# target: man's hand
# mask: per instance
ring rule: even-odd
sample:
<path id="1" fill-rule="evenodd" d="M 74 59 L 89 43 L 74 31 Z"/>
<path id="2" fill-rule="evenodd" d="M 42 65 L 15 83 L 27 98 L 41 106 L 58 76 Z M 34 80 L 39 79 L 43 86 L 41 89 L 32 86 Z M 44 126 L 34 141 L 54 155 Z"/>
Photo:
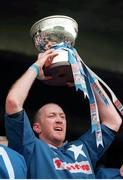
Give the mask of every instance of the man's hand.
<path id="1" fill-rule="evenodd" d="M 55 57 L 59 54 L 52 49 L 51 49 L 49 50 L 48 50 L 43 53 L 39 53 L 38 56 L 37 61 L 34 63 L 37 64 L 42 70 L 43 66 L 47 67 L 47 66 L 51 65 L 52 62 L 54 58 Z"/>
<path id="2" fill-rule="evenodd" d="M 40 70 L 40 76 L 39 74 L 38 79 L 43 80 L 47 80 L 53 78 L 50 76 L 45 76 L 43 71 L 43 67 L 47 67 L 52 64 L 52 62 L 54 58 L 55 57 L 59 54 L 52 49 L 51 49 L 49 50 L 48 50 L 43 53 L 39 53 L 38 56 L 37 61 L 34 63 L 39 66 Z"/>

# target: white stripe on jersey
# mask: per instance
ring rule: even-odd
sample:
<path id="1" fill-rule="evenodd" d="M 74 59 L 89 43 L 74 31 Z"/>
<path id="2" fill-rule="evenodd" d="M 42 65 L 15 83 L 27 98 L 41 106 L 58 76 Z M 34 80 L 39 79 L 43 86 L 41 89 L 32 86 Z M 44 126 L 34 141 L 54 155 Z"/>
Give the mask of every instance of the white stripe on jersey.
<path id="1" fill-rule="evenodd" d="M 14 170 L 8 155 L 5 149 L 3 148 L 5 147 L 0 147 L 0 155 L 1 155 L 6 167 L 8 174 L 9 174 L 9 178 L 10 178 L 14 179 L 15 177 Z"/>

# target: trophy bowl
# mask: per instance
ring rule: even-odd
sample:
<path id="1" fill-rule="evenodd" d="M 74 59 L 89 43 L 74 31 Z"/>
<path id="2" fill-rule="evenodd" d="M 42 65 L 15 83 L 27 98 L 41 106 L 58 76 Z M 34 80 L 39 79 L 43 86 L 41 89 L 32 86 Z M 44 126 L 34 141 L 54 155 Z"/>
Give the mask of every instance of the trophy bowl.
<path id="1" fill-rule="evenodd" d="M 53 16 L 49 16 L 42 19 L 33 24 L 32 28 L 31 26 L 30 34 L 34 45 L 39 52 L 43 52 L 51 48 L 53 45 L 61 43 L 65 43 L 73 47 L 74 47 L 78 32 L 78 25 L 76 21 L 72 18 L 67 16 L 61 15 L 55 15 Z M 73 77 L 72 73 L 71 66 L 68 60 L 68 52 L 62 49 L 57 49 L 58 55 L 53 60 L 52 64 L 46 67 L 44 65 L 44 74 L 47 76 L 52 76 L 52 79 L 48 80 L 42 79 L 42 80 L 45 84 L 52 85 L 61 86 L 66 85 L 67 82 L 73 82 Z"/>

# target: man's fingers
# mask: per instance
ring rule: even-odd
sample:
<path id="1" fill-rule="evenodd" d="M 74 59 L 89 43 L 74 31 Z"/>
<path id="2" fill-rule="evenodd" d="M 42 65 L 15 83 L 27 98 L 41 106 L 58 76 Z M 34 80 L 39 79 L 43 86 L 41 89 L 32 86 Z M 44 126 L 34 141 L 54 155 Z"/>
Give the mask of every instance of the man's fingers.
<path id="1" fill-rule="evenodd" d="M 47 54 L 47 59 L 45 63 L 45 67 L 49 66 L 49 64 L 50 66 L 53 60 L 58 54 L 59 53 L 53 53 L 48 55 Z"/>
<path id="2" fill-rule="evenodd" d="M 49 54 L 49 56 L 51 60 L 51 62 L 54 58 L 55 57 L 59 54 L 56 52 L 51 53 L 53 54 Z"/>
<path id="3" fill-rule="evenodd" d="M 46 51 L 42 54 L 48 55 L 46 54 L 50 54 L 54 52 L 54 49 L 50 49 Z"/>
<path id="4" fill-rule="evenodd" d="M 52 49 L 50 49 L 42 53 L 39 53 L 38 57 L 40 58 L 49 54 L 53 53 L 55 51 Z"/>

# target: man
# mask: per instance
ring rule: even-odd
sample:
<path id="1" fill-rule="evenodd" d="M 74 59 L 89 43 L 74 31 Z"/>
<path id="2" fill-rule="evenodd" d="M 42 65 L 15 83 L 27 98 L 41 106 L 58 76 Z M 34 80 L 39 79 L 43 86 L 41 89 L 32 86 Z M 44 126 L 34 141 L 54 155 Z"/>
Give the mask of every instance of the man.
<path id="1" fill-rule="evenodd" d="M 39 54 L 37 59 L 35 63 L 17 80 L 10 90 L 6 99 L 6 114 L 5 118 L 6 122 L 6 133 L 12 148 L 21 153 L 22 153 L 25 158 L 27 164 L 28 170 L 28 178 L 51 179 L 58 179 L 56 178 L 65 179 L 85 179 L 83 178 L 91 179 L 95 178 L 94 169 L 97 162 L 112 142 L 114 140 L 115 134 L 119 129 L 122 121 L 120 116 L 109 99 L 109 106 L 107 107 L 105 106 L 96 93 L 95 93 L 99 110 L 100 117 L 102 124 L 102 132 L 104 144 L 104 147 L 101 146 L 97 147 L 95 138 L 95 134 L 90 130 L 85 134 L 76 140 L 72 142 L 64 142 L 66 133 L 66 117 L 64 112 L 61 107 L 54 103 L 50 103 L 45 105 L 39 109 L 32 129 L 27 115 L 23 107 L 24 103 L 33 84 L 36 78 L 43 75 L 42 70 L 45 63 L 50 64 L 55 56 L 58 54 L 52 49 L 51 49 Z M 39 139 L 34 135 L 33 130 L 38 134 Z"/>
<path id="2" fill-rule="evenodd" d="M 21 155 L 15 151 L 5 145 L 0 144 L 0 179 L 26 179 L 27 171 L 26 163 L 22 155 Z"/>

